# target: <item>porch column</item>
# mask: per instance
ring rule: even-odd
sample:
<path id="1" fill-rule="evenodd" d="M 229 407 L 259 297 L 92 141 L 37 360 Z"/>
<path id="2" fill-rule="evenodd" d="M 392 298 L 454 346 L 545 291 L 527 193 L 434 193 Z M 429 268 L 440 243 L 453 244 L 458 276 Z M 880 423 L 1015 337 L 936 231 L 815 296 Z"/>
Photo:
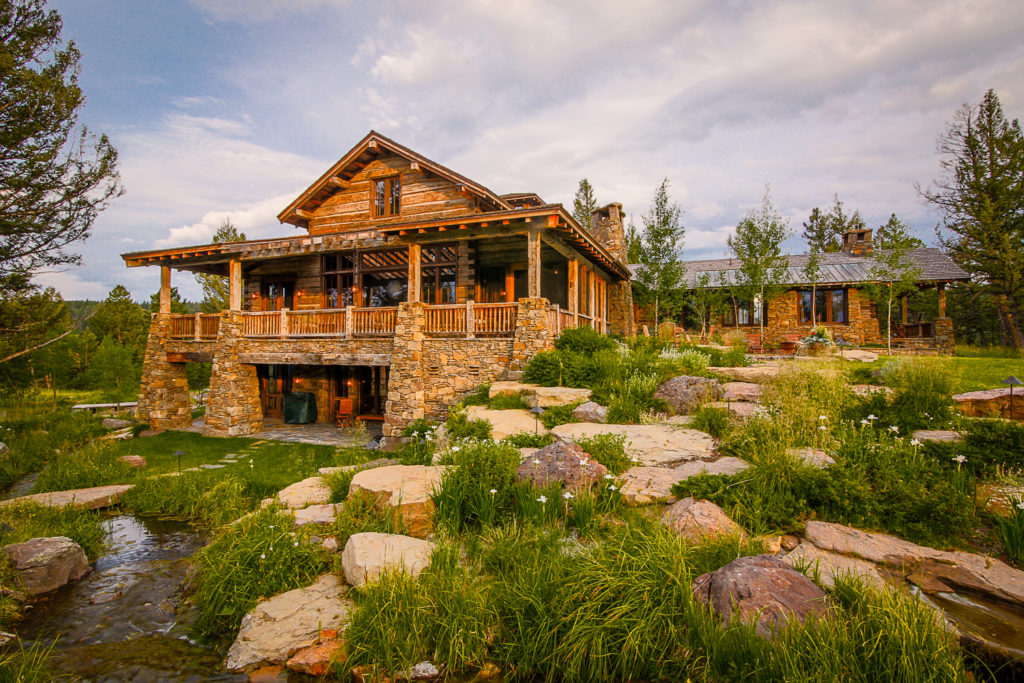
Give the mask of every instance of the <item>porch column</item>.
<path id="1" fill-rule="evenodd" d="M 579 261 L 576 257 L 568 261 L 568 310 L 574 314 L 574 320 L 578 310 L 579 288 Z"/>
<path id="2" fill-rule="evenodd" d="M 901 325 L 907 325 L 908 321 L 908 298 L 906 294 L 901 296 Z"/>
<path id="3" fill-rule="evenodd" d="M 422 278 L 421 259 L 421 245 L 417 244 L 410 244 L 409 249 L 408 292 L 407 301 L 413 302 L 417 302 L 421 301 Z"/>
<path id="4" fill-rule="evenodd" d="M 229 309 L 235 311 L 240 311 L 242 308 L 242 271 L 240 259 L 231 259 L 229 262 Z"/>
<path id="5" fill-rule="evenodd" d="M 159 308 L 159 313 L 164 314 L 169 314 L 171 310 L 171 268 L 168 266 L 161 266 L 160 273 Z"/>
<path id="6" fill-rule="evenodd" d="M 528 297 L 533 298 L 541 298 L 541 245 L 539 233 L 531 230 L 528 234 Z"/>
<path id="7" fill-rule="evenodd" d="M 945 283 L 937 283 L 938 303 L 938 317 L 942 318 L 946 318 L 946 298 Z"/>

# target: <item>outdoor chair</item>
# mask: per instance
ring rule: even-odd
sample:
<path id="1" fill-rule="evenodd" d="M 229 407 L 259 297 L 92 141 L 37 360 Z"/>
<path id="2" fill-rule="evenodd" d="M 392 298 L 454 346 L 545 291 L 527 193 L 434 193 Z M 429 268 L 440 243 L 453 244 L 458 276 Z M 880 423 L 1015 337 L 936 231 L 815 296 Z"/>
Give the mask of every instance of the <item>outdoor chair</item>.
<path id="1" fill-rule="evenodd" d="M 344 426 L 351 425 L 354 417 L 354 401 L 350 398 L 335 398 L 335 410 L 336 426 L 340 427 Z"/>

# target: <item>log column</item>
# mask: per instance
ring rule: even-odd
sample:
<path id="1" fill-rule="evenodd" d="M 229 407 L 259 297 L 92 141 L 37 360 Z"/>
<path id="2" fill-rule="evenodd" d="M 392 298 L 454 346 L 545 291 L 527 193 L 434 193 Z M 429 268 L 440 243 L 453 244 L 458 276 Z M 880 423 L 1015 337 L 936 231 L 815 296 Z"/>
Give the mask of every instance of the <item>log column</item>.
<path id="1" fill-rule="evenodd" d="M 906 294 L 901 296 L 901 324 L 905 326 L 908 324 L 908 298 Z"/>
<path id="2" fill-rule="evenodd" d="M 408 281 L 407 301 L 412 302 L 417 302 L 421 301 L 422 295 L 422 286 L 421 245 L 417 244 L 409 244 L 409 258 Z"/>
<path id="3" fill-rule="evenodd" d="M 937 283 L 938 303 L 938 318 L 946 318 L 946 294 L 945 283 Z"/>
<path id="4" fill-rule="evenodd" d="M 569 260 L 568 265 L 568 305 L 569 311 L 574 315 L 574 324 L 577 322 L 579 297 L 579 260 L 575 258 Z"/>
<path id="5" fill-rule="evenodd" d="M 240 311 L 242 308 L 242 271 L 240 259 L 231 259 L 229 262 L 229 309 L 233 311 Z"/>
<path id="6" fill-rule="evenodd" d="M 168 315 L 171 311 L 171 268 L 168 266 L 161 266 L 160 271 L 159 309 L 159 313 Z"/>
<path id="7" fill-rule="evenodd" d="M 532 230 L 528 234 L 527 248 L 528 254 L 528 298 L 541 298 L 541 244 L 539 232 Z"/>

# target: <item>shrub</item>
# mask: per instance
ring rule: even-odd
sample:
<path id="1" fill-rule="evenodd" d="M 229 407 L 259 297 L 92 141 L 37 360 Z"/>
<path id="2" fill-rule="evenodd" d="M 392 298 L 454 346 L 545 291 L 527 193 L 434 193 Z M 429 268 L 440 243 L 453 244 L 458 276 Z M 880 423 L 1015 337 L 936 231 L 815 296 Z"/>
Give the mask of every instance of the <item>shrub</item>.
<path id="1" fill-rule="evenodd" d="M 952 415 L 952 396 L 955 384 L 955 377 L 948 363 L 927 362 L 914 358 L 905 358 L 886 365 L 883 370 L 882 382 L 894 390 L 891 400 L 882 394 L 874 394 L 865 402 L 848 413 L 850 418 L 856 420 L 864 419 L 868 414 L 875 414 L 883 425 L 897 425 L 904 434 L 917 429 L 928 428 L 934 429 L 948 422 Z"/>
<path id="2" fill-rule="evenodd" d="M 726 408 L 715 407 L 706 405 L 701 405 L 693 412 L 690 427 L 702 431 L 716 438 L 722 438 L 728 433 L 731 427 L 730 411 Z"/>
<path id="3" fill-rule="evenodd" d="M 480 385 L 471 393 L 463 397 L 460 402 L 463 406 L 478 405 L 487 405 L 489 400 L 489 395 L 490 383 Z"/>
<path id="4" fill-rule="evenodd" d="M 559 406 L 553 406 L 545 409 L 540 416 L 540 421 L 546 428 L 551 429 L 559 425 L 576 422 L 572 414 L 576 407 L 580 406 L 582 402 L 575 402 L 569 405 Z"/>
<path id="5" fill-rule="evenodd" d="M 661 374 L 666 377 L 682 375 L 706 376 L 711 359 L 710 355 L 695 348 L 670 348 L 661 352 L 659 357 L 661 361 Z"/>
<path id="6" fill-rule="evenodd" d="M 624 444 L 626 436 L 606 433 L 587 438 L 577 440 L 578 445 L 592 457 L 614 474 L 620 474 L 630 467 L 631 463 L 625 452 Z"/>
<path id="7" fill-rule="evenodd" d="M 534 355 L 528 362 L 523 371 L 523 381 L 544 386 L 560 386 L 562 381 L 562 371 L 560 355 L 554 351 L 543 351 Z"/>
<path id="8" fill-rule="evenodd" d="M 963 442 L 947 443 L 929 442 L 924 445 L 924 450 L 937 460 L 949 463 L 954 456 L 963 455 L 966 459 L 965 466 L 979 474 L 992 474 L 999 470 L 1011 471 L 1024 469 L 1024 424 L 1000 419 L 965 419 L 960 424 L 958 430 L 963 436 Z"/>
<path id="9" fill-rule="evenodd" d="M 491 425 L 489 421 L 482 419 L 468 420 L 464 410 L 455 408 L 450 411 L 446 425 L 446 429 L 449 439 L 456 440 L 470 439 L 485 440 L 490 438 L 491 430 Z"/>
<path id="10" fill-rule="evenodd" d="M 554 437 L 550 434 L 531 434 L 524 432 L 505 437 L 504 442 L 516 448 L 523 448 L 527 447 L 538 448 L 542 448 L 554 442 Z"/>
<path id="11" fill-rule="evenodd" d="M 351 482 L 353 478 L 358 471 L 357 469 L 344 469 L 346 470 L 334 471 L 322 476 L 325 482 L 331 490 L 330 503 L 336 503 L 344 502 L 348 496 Z"/>
<path id="12" fill-rule="evenodd" d="M 613 398 L 609 405 L 607 422 L 621 424 L 639 422 L 641 413 L 648 411 L 659 411 L 665 408 L 664 402 L 654 399 L 653 395 L 660 384 L 660 377 L 654 372 L 647 373 L 640 370 L 633 370 L 626 377 L 613 391 Z"/>
<path id="13" fill-rule="evenodd" d="M 193 635 L 223 644 L 236 636 L 242 617 L 255 606 L 260 599 L 308 585 L 320 574 L 328 569 L 328 563 L 322 551 L 310 542 L 308 527 L 293 529 L 293 518 L 289 513 L 267 508 L 228 527 L 209 545 L 197 554 L 198 576 L 194 598 L 199 614 L 192 628 Z"/>
<path id="14" fill-rule="evenodd" d="M 483 524 L 491 524 L 513 509 L 513 489 L 520 460 L 520 454 L 516 448 L 504 443 L 482 442 L 468 442 L 452 447 L 454 466 L 445 470 L 439 487 L 433 497 L 436 508 L 435 519 L 437 524 L 457 533 L 468 527 L 473 527 Z"/>
<path id="15" fill-rule="evenodd" d="M 611 337 L 604 335 L 589 327 L 577 327 L 565 331 L 555 340 L 554 345 L 557 351 L 569 352 L 585 356 L 592 356 L 598 351 L 615 349 L 616 343 Z"/>
<path id="16" fill-rule="evenodd" d="M 488 399 L 488 408 L 495 410 L 530 409 L 523 399 L 521 393 L 515 394 L 499 394 Z"/>

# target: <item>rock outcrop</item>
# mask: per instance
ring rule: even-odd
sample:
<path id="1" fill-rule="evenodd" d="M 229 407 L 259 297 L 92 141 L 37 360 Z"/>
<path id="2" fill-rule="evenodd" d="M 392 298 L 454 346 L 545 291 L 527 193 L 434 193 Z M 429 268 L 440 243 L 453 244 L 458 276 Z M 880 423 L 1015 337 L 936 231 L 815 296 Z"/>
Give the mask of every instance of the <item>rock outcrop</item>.
<path id="1" fill-rule="evenodd" d="M 574 420 L 581 422 L 604 423 L 607 421 L 608 408 L 607 408 L 591 400 L 576 407 L 573 411 L 572 415 Z"/>
<path id="2" fill-rule="evenodd" d="M 63 491 L 33 494 L 0 502 L 0 507 L 29 503 L 33 503 L 48 507 L 62 507 L 69 505 L 79 509 L 101 509 L 118 504 L 125 493 L 133 488 L 132 484 L 113 485 Z"/>
<path id="3" fill-rule="evenodd" d="M 440 483 L 444 466 L 411 466 L 397 465 L 360 471 L 352 478 L 348 496 L 363 494 L 374 498 L 379 509 L 391 511 L 409 536 L 424 538 L 433 531 L 434 504 L 432 498 L 433 491 Z"/>
<path id="4" fill-rule="evenodd" d="M 654 398 L 665 401 L 675 414 L 682 415 L 689 414 L 698 407 L 708 402 L 718 400 L 722 397 L 723 391 L 721 384 L 716 380 L 704 377 L 682 375 L 671 378 L 659 386 L 654 394 Z"/>
<path id="5" fill-rule="evenodd" d="M 365 583 L 375 581 L 385 570 L 401 570 L 413 576 L 417 575 L 429 566 L 434 544 L 427 541 L 400 535 L 369 532 L 353 534 L 347 542 L 342 554 L 342 561 L 346 582 L 352 586 L 360 586 Z"/>
<path id="6" fill-rule="evenodd" d="M 279 492 L 276 497 L 280 503 L 290 509 L 301 509 L 313 505 L 321 505 L 329 503 L 331 495 L 331 489 L 323 478 L 319 476 L 314 476 L 292 484 Z"/>
<path id="7" fill-rule="evenodd" d="M 700 474 L 735 474 L 742 471 L 748 467 L 747 463 L 737 458 L 728 456 L 711 462 L 696 461 L 683 464 L 673 468 L 640 466 L 630 468 L 620 476 L 621 482 L 621 494 L 625 502 L 630 505 L 647 505 L 655 503 L 671 503 L 676 501 L 670 490 L 674 484 Z"/>
<path id="8" fill-rule="evenodd" d="M 661 522 L 675 533 L 685 538 L 696 540 L 711 536 L 729 535 L 742 536 L 742 529 L 730 519 L 723 509 L 712 502 L 688 497 L 677 502 L 667 508 L 662 515 Z"/>
<path id="9" fill-rule="evenodd" d="M 466 410 L 467 419 L 471 420 L 480 419 L 487 420 L 491 425 L 491 437 L 495 440 L 500 440 L 519 433 L 540 434 L 547 434 L 548 430 L 539 420 L 537 416 L 525 409 L 501 410 L 491 410 L 481 406 L 468 406 Z"/>
<path id="10" fill-rule="evenodd" d="M 557 439 L 563 441 L 575 441 L 582 438 L 588 438 L 601 434 L 616 434 L 625 436 L 624 446 L 627 456 L 638 459 L 637 464 L 648 466 L 665 466 L 695 460 L 707 460 L 715 457 L 715 440 L 704 432 L 665 424 L 643 425 L 598 424 L 594 423 L 571 423 L 557 426 L 550 431 Z"/>

